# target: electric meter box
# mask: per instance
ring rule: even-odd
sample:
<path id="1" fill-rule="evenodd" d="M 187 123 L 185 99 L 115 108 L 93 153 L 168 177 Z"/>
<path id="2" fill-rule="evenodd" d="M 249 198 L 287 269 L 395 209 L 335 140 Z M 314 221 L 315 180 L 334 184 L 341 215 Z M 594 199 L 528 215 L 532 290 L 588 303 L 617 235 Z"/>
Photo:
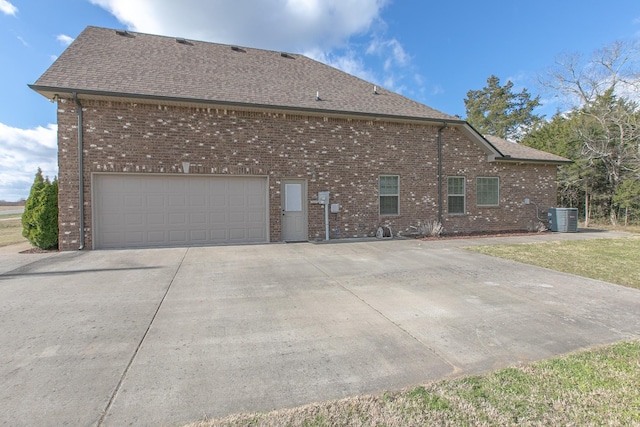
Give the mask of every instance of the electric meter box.
<path id="1" fill-rule="evenodd" d="M 318 192 L 318 204 L 326 205 L 329 204 L 329 192 L 327 191 L 323 191 L 325 192 Z"/>

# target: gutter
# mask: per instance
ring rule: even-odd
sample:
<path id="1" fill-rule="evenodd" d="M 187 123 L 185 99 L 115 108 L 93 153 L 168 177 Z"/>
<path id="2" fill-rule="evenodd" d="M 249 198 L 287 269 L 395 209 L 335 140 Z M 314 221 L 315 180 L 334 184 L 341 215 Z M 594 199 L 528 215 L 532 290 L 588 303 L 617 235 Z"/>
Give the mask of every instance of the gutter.
<path id="1" fill-rule="evenodd" d="M 574 161 L 569 159 L 565 160 L 552 160 L 524 158 L 515 158 L 508 155 L 504 155 L 503 157 L 496 157 L 490 160 L 491 162 L 510 163 L 518 163 L 541 164 L 557 165 L 559 166 L 574 163 Z"/>
<path id="2" fill-rule="evenodd" d="M 77 108 L 78 122 L 78 133 L 77 137 L 78 143 L 78 166 L 79 188 L 79 223 L 80 239 L 79 237 L 80 245 L 77 250 L 83 250 L 85 246 L 84 227 L 84 189 L 83 166 L 83 113 L 82 106 L 77 96 L 77 92 L 72 92 L 72 96 Z"/>
<path id="3" fill-rule="evenodd" d="M 437 161 L 438 167 L 437 176 L 438 198 L 437 204 L 438 208 L 438 214 L 437 219 L 439 224 L 442 224 L 442 206 L 443 202 L 442 187 L 443 183 L 442 182 L 442 132 L 447 126 L 447 122 L 444 120 L 442 126 L 438 129 L 437 134 Z"/>
<path id="4" fill-rule="evenodd" d="M 458 119 L 438 118 L 374 113 L 302 107 L 288 106 L 269 104 L 259 104 L 207 99 L 138 94 L 80 89 L 64 88 L 36 85 L 27 85 L 33 90 L 50 99 L 47 93 L 54 94 L 61 96 L 68 93 L 99 97 L 119 98 L 121 99 L 150 101 L 185 104 L 184 103 L 210 105 L 213 109 L 217 106 L 230 108 L 247 109 L 272 110 L 278 112 L 304 113 L 324 115 L 345 116 L 350 116 L 372 120 L 405 120 L 423 122 L 445 123 L 455 125 L 464 125 L 466 121 Z"/>

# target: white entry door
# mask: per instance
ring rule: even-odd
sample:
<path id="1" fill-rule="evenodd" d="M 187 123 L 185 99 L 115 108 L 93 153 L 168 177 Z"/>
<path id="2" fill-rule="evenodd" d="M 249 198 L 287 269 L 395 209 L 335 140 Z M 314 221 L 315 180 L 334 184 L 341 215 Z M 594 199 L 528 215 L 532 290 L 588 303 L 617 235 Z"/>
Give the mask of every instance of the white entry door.
<path id="1" fill-rule="evenodd" d="M 308 240 L 307 231 L 307 211 L 306 188 L 306 181 L 298 179 L 287 179 L 282 181 L 282 237 L 284 241 L 304 241 Z"/>

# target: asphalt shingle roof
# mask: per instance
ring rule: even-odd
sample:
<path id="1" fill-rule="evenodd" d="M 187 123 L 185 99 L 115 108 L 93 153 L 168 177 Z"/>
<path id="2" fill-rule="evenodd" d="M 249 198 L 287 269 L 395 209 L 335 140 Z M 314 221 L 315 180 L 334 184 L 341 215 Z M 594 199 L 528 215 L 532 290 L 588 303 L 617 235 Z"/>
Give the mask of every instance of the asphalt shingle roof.
<path id="1" fill-rule="evenodd" d="M 509 156 L 515 160 L 539 161 L 543 162 L 564 163 L 571 163 L 569 159 L 516 143 L 494 136 L 489 135 L 484 137 L 505 156 Z"/>
<path id="2" fill-rule="evenodd" d="M 33 88 L 59 88 L 80 93 L 93 92 L 167 98 L 257 106 L 262 105 L 307 110 L 320 110 L 439 120 L 460 120 L 378 86 L 378 94 L 374 94 L 374 84 L 304 56 L 250 48 L 233 48 L 229 45 L 189 40 L 182 44 L 176 38 L 94 27 L 87 27 L 36 82 Z M 315 100 L 318 91 L 321 101 Z"/>

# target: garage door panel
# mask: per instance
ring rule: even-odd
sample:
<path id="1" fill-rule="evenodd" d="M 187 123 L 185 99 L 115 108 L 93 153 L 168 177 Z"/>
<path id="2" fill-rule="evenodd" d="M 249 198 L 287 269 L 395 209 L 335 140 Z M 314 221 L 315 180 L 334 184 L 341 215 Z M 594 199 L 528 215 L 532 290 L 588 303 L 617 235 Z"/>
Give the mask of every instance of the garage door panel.
<path id="1" fill-rule="evenodd" d="M 147 242 L 150 244 L 161 244 L 165 242 L 166 240 L 166 233 L 163 231 L 148 231 L 147 234 Z"/>
<path id="2" fill-rule="evenodd" d="M 103 224 L 109 228 L 113 228 L 117 227 L 121 225 L 123 221 L 123 215 L 118 213 L 114 214 L 105 213 L 103 214 L 99 214 L 97 219 L 99 223 Z"/>
<path id="3" fill-rule="evenodd" d="M 211 193 L 214 194 L 225 194 L 227 191 L 227 181 L 220 179 L 216 180 L 213 180 L 209 182 L 209 188 Z"/>
<path id="4" fill-rule="evenodd" d="M 159 180 L 149 180 L 143 183 L 143 188 L 138 187 L 136 190 L 143 190 L 147 192 L 147 193 L 166 194 L 167 190 L 167 186 L 165 181 Z"/>
<path id="5" fill-rule="evenodd" d="M 245 192 L 245 188 L 247 184 L 245 181 L 239 180 L 232 180 L 227 182 L 229 192 L 234 193 L 243 193 Z"/>
<path id="6" fill-rule="evenodd" d="M 206 212 L 198 212 L 196 213 L 189 213 L 189 224 L 192 225 L 207 225 L 207 216 Z"/>
<path id="7" fill-rule="evenodd" d="M 241 208 L 245 206 L 245 196 L 243 195 L 237 195 L 231 194 L 233 195 L 229 195 L 229 201 L 228 206 L 232 208 L 236 208 L 240 207 Z"/>
<path id="8" fill-rule="evenodd" d="M 163 213 L 158 213 L 154 212 L 154 213 L 147 214 L 146 218 L 147 220 L 147 224 L 150 226 L 162 226 L 166 225 L 166 215 Z"/>
<path id="9" fill-rule="evenodd" d="M 185 230 L 170 230 L 168 234 L 169 236 L 169 242 L 172 243 L 178 243 L 182 244 L 188 242 L 187 235 L 187 231 Z"/>
<path id="10" fill-rule="evenodd" d="M 193 193 L 200 194 L 204 194 L 208 193 L 209 189 L 209 182 L 205 180 L 189 180 L 188 183 L 189 188 L 189 192 L 193 194 Z"/>
<path id="11" fill-rule="evenodd" d="M 103 240 L 106 246 L 107 245 L 112 245 L 121 244 L 121 243 L 124 239 L 124 232 L 109 232 L 103 234 Z"/>
<path id="12" fill-rule="evenodd" d="M 141 194 L 147 190 L 149 185 L 149 181 L 139 180 L 134 181 L 128 180 L 126 176 L 121 176 L 116 179 L 118 179 L 122 188 L 133 193 Z"/>
<path id="13" fill-rule="evenodd" d="M 223 225 L 227 223 L 228 213 L 223 211 L 221 212 L 214 212 L 210 213 L 209 218 L 210 216 L 210 224 L 221 226 L 219 225 L 225 226 Z"/>
<path id="14" fill-rule="evenodd" d="M 242 241 L 246 239 L 246 229 L 242 228 L 230 228 L 229 231 L 229 237 L 230 241 Z"/>
<path id="15" fill-rule="evenodd" d="M 264 240 L 266 237 L 266 233 L 264 229 L 260 227 L 255 227 L 251 228 L 247 228 L 247 237 L 252 240 L 256 242 Z"/>
<path id="16" fill-rule="evenodd" d="M 207 241 L 208 234 L 206 229 L 201 229 L 197 230 L 190 230 L 189 233 L 189 238 L 191 242 L 198 243 L 206 243 Z"/>
<path id="17" fill-rule="evenodd" d="M 252 208 L 261 207 L 265 205 L 265 196 L 263 195 L 248 195 L 247 198 L 247 206 Z"/>
<path id="18" fill-rule="evenodd" d="M 128 214 L 124 215 L 124 223 L 127 228 L 132 227 L 140 226 L 144 224 L 145 223 L 146 215 L 145 215 L 141 213 L 137 213 L 133 214 Z"/>
<path id="19" fill-rule="evenodd" d="M 244 223 L 245 221 L 245 213 L 242 211 L 237 211 L 237 210 L 231 212 L 229 218 L 228 223 L 233 224 L 240 223 Z"/>
<path id="20" fill-rule="evenodd" d="M 101 204 L 104 208 L 101 212 L 121 212 L 123 207 L 123 198 L 119 196 L 110 194 L 101 194 L 99 197 Z"/>
<path id="21" fill-rule="evenodd" d="M 96 248 L 111 248 L 233 243 L 267 242 L 267 215 L 266 178 L 255 177 L 183 176 L 96 174 L 94 178 L 94 239 Z"/>
<path id="22" fill-rule="evenodd" d="M 228 208 L 228 199 L 225 195 L 220 197 L 211 197 L 210 199 L 209 206 L 211 210 L 224 211 Z"/>
<path id="23" fill-rule="evenodd" d="M 260 195 L 264 196 L 265 195 L 264 190 L 263 183 L 257 181 L 253 181 L 251 182 L 246 182 L 246 193 L 249 194 L 256 195 Z"/>
<path id="24" fill-rule="evenodd" d="M 165 196 L 160 194 L 161 195 L 153 194 L 147 194 L 146 199 L 147 197 L 146 206 L 149 208 L 160 209 L 164 207 L 165 205 Z"/>
<path id="25" fill-rule="evenodd" d="M 124 233 L 125 237 L 125 243 L 133 245 L 140 246 L 144 244 L 144 233 L 140 231 L 127 231 Z"/>
<path id="26" fill-rule="evenodd" d="M 209 232 L 210 238 L 213 243 L 224 243 L 229 242 L 227 231 L 226 227 L 225 229 L 211 229 Z"/>
<path id="27" fill-rule="evenodd" d="M 197 195 L 190 195 L 189 198 L 189 206 L 194 207 L 202 207 L 206 206 L 207 202 L 207 199 L 206 194 L 201 194 Z"/>
<path id="28" fill-rule="evenodd" d="M 189 183 L 186 179 L 171 179 L 166 181 L 166 185 L 168 193 L 184 193 L 187 191 Z"/>
<path id="29" fill-rule="evenodd" d="M 143 207 L 144 205 L 143 201 L 144 197 L 143 195 L 132 195 L 128 194 L 124 196 L 123 201 L 123 207 L 127 210 L 132 208 L 136 208 L 138 209 Z"/>
<path id="30" fill-rule="evenodd" d="M 173 213 L 168 215 L 170 216 L 168 217 L 169 221 L 169 226 L 183 225 L 187 224 L 187 214 L 185 213 Z"/>
<path id="31" fill-rule="evenodd" d="M 247 215 L 247 221 L 253 223 L 259 223 L 261 224 L 265 222 L 265 213 L 263 212 L 248 212 Z"/>
<path id="32" fill-rule="evenodd" d="M 181 208 L 185 206 L 186 204 L 186 197 L 182 194 L 172 194 L 168 196 L 168 207 L 171 208 Z"/>

